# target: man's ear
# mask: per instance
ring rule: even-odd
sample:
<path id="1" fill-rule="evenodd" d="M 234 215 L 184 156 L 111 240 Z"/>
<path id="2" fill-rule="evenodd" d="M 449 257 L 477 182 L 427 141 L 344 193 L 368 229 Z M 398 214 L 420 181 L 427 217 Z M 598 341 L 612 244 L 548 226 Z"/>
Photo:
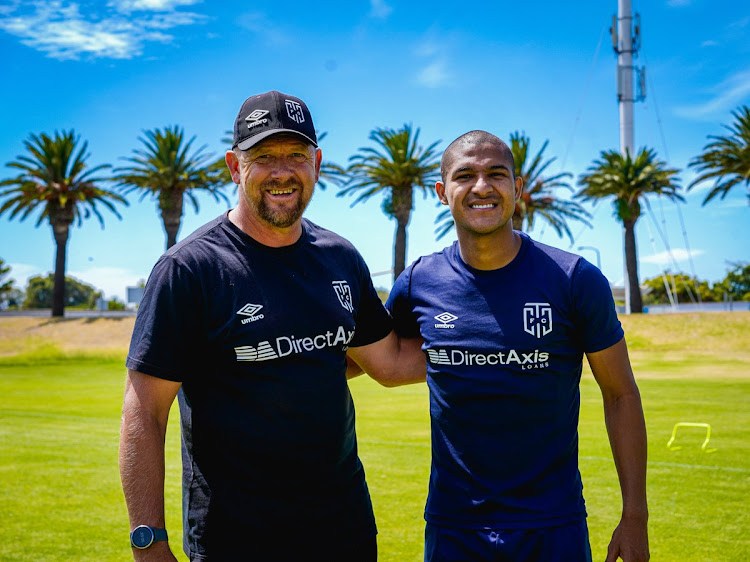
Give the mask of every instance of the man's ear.
<path id="1" fill-rule="evenodd" d="M 230 172 L 232 179 L 236 184 L 240 184 L 239 160 L 233 150 L 227 150 L 225 156 L 225 161 Z"/>
<path id="2" fill-rule="evenodd" d="M 317 183 L 319 179 L 320 171 L 322 160 L 322 152 L 320 148 L 316 148 L 315 153 L 315 174 L 316 183 Z"/>
<path id="3" fill-rule="evenodd" d="M 516 201 L 520 200 L 523 192 L 523 184 L 524 186 L 523 178 L 520 176 L 516 176 L 515 179 L 515 197 Z"/>
<path id="4" fill-rule="evenodd" d="M 445 195 L 445 186 L 443 182 L 439 181 L 435 183 L 435 190 L 442 205 L 448 205 L 447 199 Z"/>

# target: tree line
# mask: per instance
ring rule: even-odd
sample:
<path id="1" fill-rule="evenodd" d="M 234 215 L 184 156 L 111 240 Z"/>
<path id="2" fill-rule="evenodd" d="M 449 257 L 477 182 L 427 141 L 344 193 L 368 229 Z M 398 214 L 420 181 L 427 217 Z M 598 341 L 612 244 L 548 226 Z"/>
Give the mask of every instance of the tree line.
<path id="1" fill-rule="evenodd" d="M 23 290 L 14 286 L 13 280 L 5 280 L 11 269 L 0 257 L 0 308 L 15 309 L 48 309 L 52 307 L 54 287 L 54 274 L 45 276 L 40 275 L 29 278 L 27 285 Z M 91 310 L 98 307 L 103 296 L 102 292 L 91 285 L 72 277 L 65 276 L 64 307 Z M 104 302 L 107 310 L 125 310 L 126 304 L 115 297 Z"/>
<path id="2" fill-rule="evenodd" d="M 223 159 L 207 154 L 205 146 L 194 148 L 195 137 L 187 139 L 181 126 L 169 126 L 145 131 L 124 166 L 88 166 L 88 144 L 72 131 L 32 134 L 24 141 L 25 153 L 5 165 L 17 172 L 0 182 L 0 213 L 22 221 L 38 210 L 36 226 L 49 223 L 57 246 L 52 284 L 52 316 L 63 316 L 65 305 L 65 266 L 69 228 L 94 215 L 104 228 L 101 207 L 121 218 L 116 205 L 128 205 L 125 195 L 135 192 L 155 200 L 165 229 L 167 249 L 176 243 L 181 222 L 185 197 L 198 213 L 197 192 L 207 192 L 216 200 L 229 201 L 223 190 L 232 183 Z M 648 194 L 662 195 L 672 200 L 684 201 L 678 178 L 679 170 L 667 167 L 654 150 L 646 147 L 633 154 L 604 149 L 577 181 L 577 191 L 571 184 L 572 172 L 547 173 L 555 159 L 544 156 L 548 141 L 531 157 L 529 136 L 516 130 L 509 137 L 516 175 L 524 178 L 524 188 L 513 215 L 514 229 L 531 229 L 538 217 L 550 225 L 558 235 L 573 238 L 568 221 L 579 221 L 589 226 L 590 215 L 580 203 L 612 200 L 615 218 L 623 225 L 626 266 L 630 285 L 631 311 L 642 312 L 634 225 L 641 215 L 641 203 Z M 415 191 L 426 196 L 434 195 L 433 185 L 439 177 L 440 156 L 437 140 L 424 148 L 419 142 L 420 129 L 407 124 L 398 129 L 378 128 L 369 133 L 370 145 L 358 148 L 346 167 L 324 160 L 321 169 L 321 188 L 327 180 L 339 187 L 338 196 L 354 196 L 352 206 L 376 196 L 382 197 L 382 211 L 395 221 L 393 273 L 394 279 L 405 269 L 408 226 L 413 209 Z M 702 203 L 726 196 L 735 186 L 744 184 L 750 202 L 750 108 L 744 105 L 733 112 L 734 123 L 724 126 L 728 134 L 710 136 L 702 152 L 687 164 L 699 173 L 687 189 L 705 181 L 715 182 Z M 436 218 L 436 235 L 439 239 L 455 227 L 448 211 L 444 211 Z M 559 195 L 567 190 L 573 199 Z"/>
<path id="3" fill-rule="evenodd" d="M 750 264 L 734 263 L 724 279 L 713 283 L 690 276 L 684 273 L 678 273 L 668 276 L 657 276 L 646 280 L 642 283 L 645 289 L 644 304 L 668 304 L 683 303 L 720 302 L 729 300 L 750 302 Z"/>

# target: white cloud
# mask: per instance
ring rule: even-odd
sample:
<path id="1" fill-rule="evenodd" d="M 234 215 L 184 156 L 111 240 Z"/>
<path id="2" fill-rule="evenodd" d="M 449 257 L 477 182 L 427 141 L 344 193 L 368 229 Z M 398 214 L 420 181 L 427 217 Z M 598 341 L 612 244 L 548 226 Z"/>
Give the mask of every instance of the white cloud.
<path id="1" fill-rule="evenodd" d="M 678 7 L 687 6 L 691 4 L 691 0 L 668 0 L 667 4 L 671 7 Z"/>
<path id="2" fill-rule="evenodd" d="M 25 288 L 28 282 L 28 279 L 34 276 L 41 275 L 46 275 L 51 271 L 47 270 L 44 270 L 35 265 L 20 263 L 9 263 L 8 265 L 11 269 L 7 277 L 14 280 L 16 288 L 21 289 Z"/>
<path id="3" fill-rule="evenodd" d="M 684 106 L 676 108 L 676 113 L 682 117 L 699 119 L 714 116 L 718 114 L 723 113 L 737 106 L 750 95 L 750 70 L 745 70 L 736 73 L 730 76 L 711 90 L 716 93 L 713 98 L 703 103 L 690 106 Z"/>
<path id="4" fill-rule="evenodd" d="M 416 77 L 417 83 L 427 87 L 434 88 L 440 86 L 446 82 L 448 78 L 448 74 L 445 69 L 445 64 L 439 60 L 429 64 L 420 71 Z"/>
<path id="5" fill-rule="evenodd" d="M 414 81 L 419 85 L 430 88 L 435 88 L 445 85 L 450 80 L 451 76 L 449 69 L 451 37 L 438 27 L 434 26 L 425 32 L 413 48 L 413 54 L 418 60 L 418 69 L 414 75 Z"/>
<path id="6" fill-rule="evenodd" d="M 439 54 L 439 44 L 432 40 L 428 39 L 417 45 L 415 51 L 418 56 L 430 57 Z"/>
<path id="7" fill-rule="evenodd" d="M 701 47 L 709 47 L 718 46 L 719 43 L 717 41 L 713 40 L 707 40 L 701 43 Z"/>
<path id="8" fill-rule="evenodd" d="M 183 6 L 192 5 L 197 3 L 201 0 L 119 0 L 108 2 L 108 6 L 112 7 L 120 11 L 127 13 L 134 11 L 165 11 L 172 10 L 179 6 Z"/>
<path id="9" fill-rule="evenodd" d="M 675 248 L 671 250 L 671 254 L 667 251 L 640 258 L 640 261 L 647 263 L 662 265 L 670 265 L 676 262 L 687 262 L 690 258 L 700 256 L 706 252 L 703 250 L 693 250 L 689 251 L 682 248 Z"/>
<path id="10" fill-rule="evenodd" d="M 745 17 L 741 19 L 731 23 L 729 26 L 730 28 L 739 29 L 743 28 L 749 25 L 750 23 L 750 17 Z"/>
<path id="11" fill-rule="evenodd" d="M 243 27 L 257 34 L 273 45 L 280 45 L 290 43 L 290 37 L 271 21 L 263 14 L 259 12 L 241 14 L 238 19 L 238 24 Z"/>
<path id="12" fill-rule="evenodd" d="M 50 57 L 62 60 L 76 60 L 82 55 L 98 58 L 127 59 L 142 54 L 145 42 L 170 42 L 174 37 L 164 32 L 178 26 L 189 25 L 203 21 L 205 17 L 195 13 L 174 11 L 175 6 L 190 4 L 192 0 L 132 0 L 121 3 L 109 3 L 106 8 L 97 9 L 91 4 L 87 4 L 87 13 L 82 13 L 78 4 L 61 0 L 47 1 L 38 1 L 27 4 L 22 8 L 17 4 L 12 10 L 0 12 L 0 29 L 20 38 L 22 43 L 45 53 Z M 135 16 L 129 12 L 136 9 L 147 13 Z"/>
<path id="13" fill-rule="evenodd" d="M 143 276 L 126 269 L 115 267 L 94 267 L 85 270 L 77 271 L 67 271 L 66 275 L 77 279 L 83 282 L 93 286 L 104 293 L 105 297 L 109 299 L 116 297 L 123 302 L 126 297 L 126 286 L 134 286 Z"/>
<path id="14" fill-rule="evenodd" d="M 370 0 L 370 5 L 371 7 L 370 11 L 369 16 L 376 19 L 386 19 L 394 9 L 383 0 Z"/>

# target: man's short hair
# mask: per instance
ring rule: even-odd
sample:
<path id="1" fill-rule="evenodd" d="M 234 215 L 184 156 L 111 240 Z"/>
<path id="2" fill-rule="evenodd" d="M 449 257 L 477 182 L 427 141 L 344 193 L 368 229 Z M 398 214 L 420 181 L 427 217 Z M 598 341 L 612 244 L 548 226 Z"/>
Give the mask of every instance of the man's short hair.
<path id="1" fill-rule="evenodd" d="M 480 130 L 473 130 L 462 135 L 455 139 L 444 151 L 441 160 L 441 179 L 444 184 L 449 167 L 453 164 L 454 152 L 460 147 L 471 145 L 489 144 L 497 148 L 510 162 L 511 170 L 515 178 L 515 164 L 513 155 L 511 150 L 506 143 L 496 136 L 488 132 Z"/>

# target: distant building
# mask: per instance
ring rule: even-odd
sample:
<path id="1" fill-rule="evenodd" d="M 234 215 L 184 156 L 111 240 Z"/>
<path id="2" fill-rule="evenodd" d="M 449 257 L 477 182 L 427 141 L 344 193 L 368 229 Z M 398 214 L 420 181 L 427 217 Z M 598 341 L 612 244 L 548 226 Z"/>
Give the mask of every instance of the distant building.
<path id="1" fill-rule="evenodd" d="M 126 297 L 126 303 L 129 308 L 137 308 L 143 296 L 144 287 L 126 287 L 127 296 Z"/>

